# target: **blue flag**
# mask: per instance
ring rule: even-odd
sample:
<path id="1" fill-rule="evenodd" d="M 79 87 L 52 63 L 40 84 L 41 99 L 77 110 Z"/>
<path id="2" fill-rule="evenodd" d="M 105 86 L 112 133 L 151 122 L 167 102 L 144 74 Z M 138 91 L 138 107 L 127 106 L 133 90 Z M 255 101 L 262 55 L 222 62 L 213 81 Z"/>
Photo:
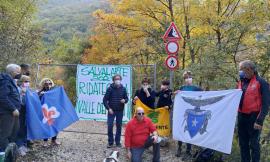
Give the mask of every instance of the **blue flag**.
<path id="1" fill-rule="evenodd" d="M 27 140 L 33 140 L 50 138 L 56 135 L 61 131 L 79 119 L 71 102 L 65 92 L 63 87 L 58 87 L 52 90 L 45 92 L 41 99 L 41 101 L 37 93 L 28 90 L 26 93 L 26 111 L 27 133 Z"/>

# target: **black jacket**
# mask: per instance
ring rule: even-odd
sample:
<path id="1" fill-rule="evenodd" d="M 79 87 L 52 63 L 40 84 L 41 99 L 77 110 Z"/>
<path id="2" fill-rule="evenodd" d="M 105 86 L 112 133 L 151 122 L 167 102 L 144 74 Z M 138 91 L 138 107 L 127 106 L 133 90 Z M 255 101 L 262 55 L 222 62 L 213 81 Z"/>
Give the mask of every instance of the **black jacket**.
<path id="1" fill-rule="evenodd" d="M 128 101 L 127 91 L 126 88 L 121 85 L 118 88 L 113 82 L 107 89 L 105 95 L 103 99 L 103 103 L 106 109 L 108 110 L 110 108 L 114 111 L 123 111 L 124 109 L 125 104 L 120 102 L 123 99 L 125 99 L 125 103 L 129 102 Z"/>
<path id="2" fill-rule="evenodd" d="M 155 95 L 156 97 L 155 91 L 154 91 L 150 88 L 148 88 L 148 90 L 150 94 L 150 95 L 151 96 L 147 97 L 145 92 L 144 91 L 142 87 L 141 89 L 140 89 L 136 91 L 135 96 L 137 96 L 142 102 L 143 103 L 149 107 L 153 109 L 155 108 Z"/>
<path id="3" fill-rule="evenodd" d="M 21 103 L 19 91 L 14 81 L 11 76 L 5 73 L 1 73 L 0 76 L 0 114 L 11 113 L 15 110 L 20 110 L 21 106 Z"/>
<path id="4" fill-rule="evenodd" d="M 157 108 L 164 107 L 164 106 L 168 106 L 170 109 L 172 105 L 172 91 L 171 89 L 167 89 L 169 90 L 161 91 L 157 92 L 156 95 L 158 97 L 159 97 L 157 105 Z"/>

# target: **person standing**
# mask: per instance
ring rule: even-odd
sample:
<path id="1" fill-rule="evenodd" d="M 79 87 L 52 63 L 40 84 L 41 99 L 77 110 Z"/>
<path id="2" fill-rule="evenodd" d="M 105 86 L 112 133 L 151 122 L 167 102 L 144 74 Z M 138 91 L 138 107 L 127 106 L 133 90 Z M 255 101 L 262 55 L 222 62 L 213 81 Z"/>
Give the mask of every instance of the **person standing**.
<path id="1" fill-rule="evenodd" d="M 9 143 L 14 142 L 15 142 L 17 134 L 19 127 L 19 112 L 21 107 L 21 103 L 19 91 L 17 86 L 14 80 L 16 79 L 20 79 L 21 75 L 21 69 L 19 65 L 15 64 L 9 64 L 6 68 L 6 73 L 4 73 L 0 74 L 0 152 L 4 152 Z"/>
<path id="2" fill-rule="evenodd" d="M 150 84 L 150 80 L 146 78 L 144 78 L 141 83 L 142 83 L 141 88 L 139 89 L 135 92 L 135 96 L 133 100 L 134 105 L 136 102 L 136 100 L 140 99 L 142 103 L 149 107 L 150 108 L 154 109 L 155 107 L 155 99 L 156 95 L 154 90 L 152 90 Z"/>
<path id="3" fill-rule="evenodd" d="M 117 74 L 112 77 L 112 79 L 113 83 L 108 87 L 105 94 L 103 99 L 103 103 L 105 107 L 108 111 L 107 126 L 108 124 L 108 143 L 107 148 L 111 148 L 115 142 L 117 147 L 121 147 L 121 141 L 120 143 L 121 138 L 122 122 L 124 111 L 125 104 L 128 103 L 128 97 L 126 88 L 121 84 L 122 79 L 121 75 Z M 113 126 L 114 120 L 116 117 L 116 129 L 115 140 L 113 137 Z"/>
<path id="4" fill-rule="evenodd" d="M 41 89 L 40 90 L 38 93 L 38 94 L 40 98 L 41 99 L 44 94 L 45 93 L 50 90 L 54 88 L 55 86 L 55 85 L 52 79 L 48 78 L 43 78 L 40 83 L 40 85 L 39 83 Z M 57 135 L 53 137 L 52 138 L 51 143 L 54 145 L 59 145 L 62 144 L 58 141 L 57 140 Z M 44 146 L 47 147 L 48 145 L 48 139 L 44 139 Z"/>
<path id="5" fill-rule="evenodd" d="M 156 97 L 158 97 L 157 108 L 164 107 L 168 109 L 171 109 L 172 107 L 172 91 L 173 90 L 169 89 L 170 82 L 167 80 L 163 80 L 161 84 L 161 86 L 160 91 L 156 93 Z"/>
<path id="6" fill-rule="evenodd" d="M 30 76 L 30 65 L 28 64 L 22 64 L 20 65 L 21 69 L 21 74 L 23 75 Z"/>
<path id="7" fill-rule="evenodd" d="M 18 147 L 18 153 L 22 156 L 26 155 L 27 151 L 28 151 L 27 146 L 27 134 L 26 117 L 26 106 L 25 95 L 28 88 L 29 90 L 30 84 L 30 77 L 25 75 L 22 75 L 22 76 L 18 83 L 19 83 L 20 87 L 19 86 L 20 92 L 21 102 L 21 106 L 19 119 L 20 123 L 20 129 L 19 129 L 16 141 L 16 143 Z"/>
<path id="8" fill-rule="evenodd" d="M 240 62 L 239 67 L 240 71 L 239 72 L 240 81 L 238 83 L 238 89 L 242 89 L 243 93 L 240 102 L 238 112 L 238 134 L 240 150 L 241 158 L 241 162 L 260 162 L 260 136 L 263 124 L 265 118 L 268 113 L 269 105 L 269 84 L 262 78 L 258 75 L 255 64 L 251 60 L 247 60 Z"/>
<path id="9" fill-rule="evenodd" d="M 193 85 L 193 80 L 191 71 L 185 71 L 183 74 L 183 78 L 185 83 L 184 85 L 180 87 L 180 89 L 173 93 L 177 94 L 181 91 L 204 91 L 201 88 L 195 85 Z M 184 159 L 190 157 L 191 157 L 191 149 L 192 145 L 187 143 L 186 146 L 186 157 L 184 157 Z M 183 143 L 181 142 L 183 141 L 178 141 L 178 147 L 177 151 L 176 156 L 179 157 L 181 156 L 181 153 L 182 149 L 181 148 Z"/>

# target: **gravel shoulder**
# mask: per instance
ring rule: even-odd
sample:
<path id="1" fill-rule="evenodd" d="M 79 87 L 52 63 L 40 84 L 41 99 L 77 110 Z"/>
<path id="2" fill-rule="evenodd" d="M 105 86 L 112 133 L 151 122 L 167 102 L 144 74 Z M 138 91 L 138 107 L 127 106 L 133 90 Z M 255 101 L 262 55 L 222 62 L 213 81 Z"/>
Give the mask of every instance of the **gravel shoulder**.
<path id="1" fill-rule="evenodd" d="M 107 137 L 106 133 L 107 129 L 107 126 L 105 122 L 88 121 L 78 121 L 66 129 L 58 135 L 58 139 L 62 144 L 58 146 L 52 146 L 44 147 L 42 141 L 36 141 L 26 156 L 20 157 L 18 161 L 25 162 L 88 162 L 102 162 L 104 158 L 109 156 L 110 153 L 114 150 L 118 150 L 120 153 L 120 162 L 127 162 L 126 153 L 125 148 L 116 148 L 116 147 L 108 149 L 106 148 L 107 144 Z M 181 162 L 180 158 L 176 158 L 174 155 L 176 150 L 176 142 L 171 140 L 169 143 L 169 146 L 161 147 L 161 162 Z M 144 161 L 147 162 L 151 161 L 152 157 L 152 149 L 150 149 L 145 151 L 144 157 Z M 124 139 L 122 135 L 122 144 L 124 144 Z M 123 128 L 123 135 L 124 133 L 124 126 Z"/>

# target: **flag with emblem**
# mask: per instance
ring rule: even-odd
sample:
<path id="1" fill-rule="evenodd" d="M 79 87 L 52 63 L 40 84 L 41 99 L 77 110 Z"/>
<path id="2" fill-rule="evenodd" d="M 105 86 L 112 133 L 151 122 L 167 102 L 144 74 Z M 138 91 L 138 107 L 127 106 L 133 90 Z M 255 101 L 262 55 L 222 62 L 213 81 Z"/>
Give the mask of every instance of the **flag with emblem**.
<path id="1" fill-rule="evenodd" d="M 195 92 L 191 91 L 183 91 L 177 94 L 175 98 L 174 104 L 173 121 L 173 138 L 176 140 L 208 148 L 229 154 L 231 153 L 232 143 L 238 107 L 241 99 L 242 91 L 237 89 L 236 90 L 214 91 Z"/>
<path id="2" fill-rule="evenodd" d="M 27 136 L 27 140 L 34 140 L 41 139 L 50 138 L 56 135 L 61 131 L 70 125 L 78 120 L 78 117 L 72 104 L 65 92 L 63 87 L 58 87 L 46 92 L 41 98 L 41 101 L 37 93 L 29 90 L 26 93 L 26 108 Z"/>

